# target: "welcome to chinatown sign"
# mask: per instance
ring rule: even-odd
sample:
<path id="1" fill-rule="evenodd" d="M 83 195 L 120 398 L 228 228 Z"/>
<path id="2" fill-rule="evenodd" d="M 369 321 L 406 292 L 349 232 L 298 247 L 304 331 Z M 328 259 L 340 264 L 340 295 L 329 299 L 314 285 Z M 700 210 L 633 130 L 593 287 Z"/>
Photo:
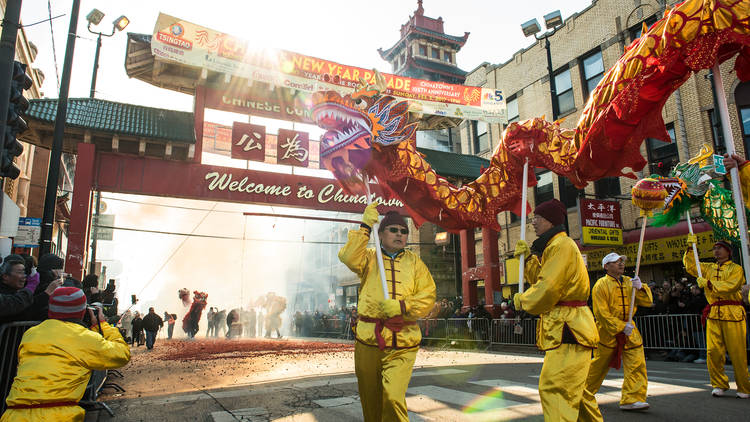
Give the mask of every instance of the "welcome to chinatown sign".
<path id="1" fill-rule="evenodd" d="M 579 213 L 581 219 L 582 235 L 582 243 L 585 245 L 623 245 L 623 235 L 620 212 L 620 207 L 618 201 L 611 201 L 587 199 L 581 199 L 579 204 L 580 208 Z"/>
<path id="2" fill-rule="evenodd" d="M 365 195 L 350 195 L 343 190 L 336 180 L 316 177 L 243 169 L 186 162 L 160 160 L 151 158 L 126 156 L 109 153 L 101 153 L 97 162 L 98 186 L 100 190 L 110 192 L 244 203 L 253 203 L 355 213 L 362 213 L 368 200 Z M 384 192 L 380 186 L 371 183 L 372 199 L 380 202 L 383 206 L 379 211 L 397 210 L 403 213 L 403 203 Z"/>
<path id="3" fill-rule="evenodd" d="M 335 90 L 343 95 L 353 92 L 361 77 L 369 83 L 375 82 L 375 73 L 371 70 L 341 64 L 284 50 L 252 49 L 248 41 L 174 17 L 160 13 L 154 28 L 151 44 L 152 54 L 159 59 L 201 68 L 236 76 L 307 94 L 322 90 Z M 386 94 L 409 101 L 411 111 L 423 113 L 498 123 L 505 123 L 507 119 L 505 98 L 501 90 L 444 83 L 411 78 L 383 73 L 387 86 Z M 264 100 L 260 106 L 258 99 L 268 96 L 260 92 L 260 96 L 246 94 L 242 99 L 234 98 L 229 100 L 257 110 L 259 106 L 268 113 L 285 113 L 291 117 L 296 113 L 293 106 L 287 110 L 286 105 L 273 104 Z"/>

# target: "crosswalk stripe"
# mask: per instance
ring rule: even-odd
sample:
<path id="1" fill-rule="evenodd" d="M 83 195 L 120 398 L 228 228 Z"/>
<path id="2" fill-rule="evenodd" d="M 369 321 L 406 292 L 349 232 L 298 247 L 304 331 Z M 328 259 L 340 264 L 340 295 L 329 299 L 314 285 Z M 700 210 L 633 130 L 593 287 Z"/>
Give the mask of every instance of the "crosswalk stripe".
<path id="1" fill-rule="evenodd" d="M 302 389 L 309 388 L 333 385 L 346 384 L 356 384 L 357 380 L 356 376 L 349 376 L 351 377 L 346 377 L 323 380 L 307 381 L 293 384 L 293 387 Z M 426 370 L 421 370 L 413 373 L 411 378 L 418 377 L 429 376 L 452 375 L 464 373 L 468 371 L 449 368 L 444 369 Z"/>
<path id="2" fill-rule="evenodd" d="M 406 393 L 416 396 L 421 396 L 440 401 L 440 402 L 453 404 L 464 408 L 470 405 L 481 406 L 474 409 L 478 411 L 490 409 L 504 408 L 526 404 L 520 402 L 498 397 L 485 396 L 437 386 L 429 385 L 409 388 Z"/>
<path id="3" fill-rule="evenodd" d="M 531 384 L 525 384 L 502 379 L 493 379 L 491 380 L 470 381 L 471 385 L 472 384 L 495 388 L 495 389 L 512 394 L 524 396 L 528 398 L 534 399 L 538 398 L 538 386 Z M 531 394 L 531 397 L 525 396 Z"/>

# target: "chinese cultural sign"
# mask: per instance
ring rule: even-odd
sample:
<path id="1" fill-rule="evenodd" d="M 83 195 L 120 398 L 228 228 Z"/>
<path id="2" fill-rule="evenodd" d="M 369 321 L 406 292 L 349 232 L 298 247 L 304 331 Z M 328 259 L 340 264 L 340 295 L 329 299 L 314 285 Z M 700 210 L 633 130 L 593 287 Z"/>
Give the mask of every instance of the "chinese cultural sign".
<path id="1" fill-rule="evenodd" d="M 585 199 L 581 199 L 579 214 L 581 219 L 582 235 L 582 243 L 585 245 L 623 245 L 623 236 L 620 213 L 620 204 L 616 201 L 612 201 Z"/>
<path id="2" fill-rule="evenodd" d="M 264 126 L 238 122 L 234 122 L 232 128 L 231 158 L 236 159 L 256 161 L 264 161 L 266 153 L 266 130 Z"/>
<path id="3" fill-rule="evenodd" d="M 161 13 L 155 26 L 151 44 L 152 54 L 158 58 L 249 79 L 310 94 L 322 90 L 335 90 L 342 94 L 353 93 L 361 78 L 370 84 L 376 80 L 374 71 L 321 59 L 283 50 L 251 49 L 248 41 Z M 503 123 L 507 120 L 505 98 L 501 90 L 428 81 L 384 73 L 387 89 L 385 94 L 409 101 L 410 111 L 428 114 L 479 120 L 495 123 Z M 257 99 L 267 96 L 267 92 L 247 95 L 246 102 L 256 109 Z M 278 113 L 292 115 L 285 109 L 292 104 L 270 104 L 271 112 L 276 105 Z M 261 106 L 266 113 L 266 105 Z"/>

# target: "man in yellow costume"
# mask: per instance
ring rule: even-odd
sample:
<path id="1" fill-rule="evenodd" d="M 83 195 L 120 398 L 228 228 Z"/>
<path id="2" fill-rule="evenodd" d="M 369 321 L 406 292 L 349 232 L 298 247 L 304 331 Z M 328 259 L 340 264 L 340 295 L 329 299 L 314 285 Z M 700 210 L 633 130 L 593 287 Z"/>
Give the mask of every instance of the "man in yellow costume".
<path id="1" fill-rule="evenodd" d="M 338 252 L 339 259 L 361 279 L 358 306 L 359 319 L 356 325 L 355 366 L 359 392 L 365 422 L 396 421 L 408 421 L 405 397 L 421 337 L 421 331 L 415 320 L 425 317 L 434 306 L 436 295 L 435 283 L 425 264 L 415 253 L 405 249 L 408 235 L 408 226 L 404 217 L 393 211 L 387 213 L 380 224 L 378 231 L 381 243 L 378 249 L 367 249 L 371 229 L 378 221 L 377 202 L 366 207 L 360 229 L 349 231 L 347 244 Z M 384 295 L 378 268 L 376 253 L 382 254 L 388 288 L 387 296 Z"/>
<path id="2" fill-rule="evenodd" d="M 89 328 L 83 324 L 82 318 L 86 310 L 86 298 L 82 290 L 74 287 L 60 287 L 53 292 L 49 299 L 48 319 L 24 333 L 18 352 L 18 366 L 17 373 L 6 401 L 7 409 L 0 420 L 4 422 L 27 421 L 84 421 L 85 411 L 77 405 L 83 396 L 92 371 L 119 368 L 130 362 L 130 349 L 117 328 L 111 326 L 105 322 L 101 307 L 97 313 L 88 310 L 93 325 Z"/>
<path id="3" fill-rule="evenodd" d="M 513 297 L 516 309 L 540 316 L 537 328 L 537 347 L 546 352 L 539 382 L 539 390 L 545 421 L 577 421 L 579 414 L 579 409 L 591 360 L 591 350 L 597 347 L 599 338 L 593 315 L 587 304 L 590 291 L 590 285 L 587 270 L 577 246 L 566 234 L 563 224 L 567 214 L 566 207 L 559 201 L 555 199 L 539 204 L 534 211 L 533 226 L 538 237 L 532 244 L 531 250 L 524 240 L 517 243 L 515 255 L 525 254 L 526 259 L 525 279 L 532 284 L 528 290 Z"/>
<path id="4" fill-rule="evenodd" d="M 706 323 L 707 364 L 714 398 L 725 396 L 729 387 L 728 378 L 724 370 L 725 354 L 729 354 L 733 366 L 737 388 L 737 398 L 750 398 L 750 375 L 748 374 L 747 359 L 745 312 L 740 291 L 745 281 L 742 267 L 731 261 L 732 247 L 727 241 L 717 241 L 712 248 L 716 263 L 700 263 L 702 277 L 697 278 L 698 286 L 704 289 L 708 305 L 703 311 L 703 317 Z M 688 249 L 682 259 L 687 272 L 694 276 L 698 276 L 693 250 Z M 688 240 L 694 242 L 694 236 Z"/>
<path id="5" fill-rule="evenodd" d="M 652 293 L 647 285 L 643 285 L 638 277 L 631 278 L 623 275 L 627 257 L 613 252 L 603 257 L 602 266 L 607 274 L 595 283 L 592 293 L 593 310 L 600 338 L 599 345 L 595 353 L 588 375 L 579 417 L 579 421 L 597 420 L 601 418 L 595 396 L 602 384 L 610 368 L 620 369 L 624 364 L 624 377 L 620 405 L 621 410 L 646 410 L 650 405 L 646 402 L 647 388 L 647 372 L 642 337 L 633 323 L 628 321 L 632 289 L 636 290 L 635 299 L 636 306 L 652 306 L 653 300 Z"/>

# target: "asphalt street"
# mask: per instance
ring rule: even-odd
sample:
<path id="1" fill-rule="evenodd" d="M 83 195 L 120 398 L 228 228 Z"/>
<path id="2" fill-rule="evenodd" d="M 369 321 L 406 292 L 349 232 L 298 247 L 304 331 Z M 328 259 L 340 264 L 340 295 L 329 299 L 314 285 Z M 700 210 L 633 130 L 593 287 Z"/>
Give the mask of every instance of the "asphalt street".
<path id="1" fill-rule="evenodd" d="M 104 411 L 88 413 L 86 421 L 211 421 L 218 422 L 243 421 L 362 421 L 361 410 L 358 399 L 356 378 L 352 372 L 335 375 L 314 376 L 223 388 L 179 393 L 117 400 L 106 400 L 116 415 L 112 419 Z M 518 363 L 518 355 L 493 354 L 494 364 L 460 365 L 415 368 L 407 395 L 407 403 L 412 421 L 543 421 L 537 387 L 542 358 L 538 355 L 525 355 L 530 358 Z M 705 364 L 648 361 L 649 382 L 648 399 L 652 409 L 644 412 L 625 412 L 618 409 L 623 372 L 611 370 L 597 398 L 606 421 L 742 421 L 750 419 L 750 400 L 735 399 L 733 389 L 726 398 L 712 398 Z M 509 363 L 496 363 L 501 356 L 508 356 Z M 731 381 L 734 373 L 728 365 L 727 371 Z"/>

